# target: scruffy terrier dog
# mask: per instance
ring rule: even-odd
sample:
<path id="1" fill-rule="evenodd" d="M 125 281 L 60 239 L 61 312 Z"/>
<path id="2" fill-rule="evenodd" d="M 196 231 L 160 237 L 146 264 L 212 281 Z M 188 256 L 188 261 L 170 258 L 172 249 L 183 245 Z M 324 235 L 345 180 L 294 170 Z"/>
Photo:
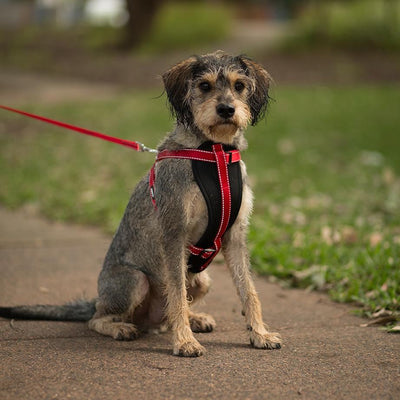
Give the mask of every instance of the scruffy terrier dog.
<path id="1" fill-rule="evenodd" d="M 197 244 L 206 229 L 210 210 L 195 178 L 190 159 L 182 157 L 167 157 L 156 163 L 151 173 L 142 179 L 134 190 L 119 227 L 108 251 L 98 282 L 98 298 L 95 303 L 75 303 L 60 307 L 42 306 L 34 312 L 34 307 L 0 308 L 0 315 L 8 317 L 89 320 L 90 329 L 118 340 L 133 340 L 142 331 L 164 327 L 172 329 L 173 354 L 190 357 L 202 355 L 205 350 L 195 338 L 192 332 L 210 332 L 217 326 L 212 316 L 193 312 L 190 307 L 209 291 L 210 279 L 202 267 L 194 273 L 188 267 L 190 254 L 189 245 Z M 266 110 L 270 77 L 260 65 L 243 56 L 231 56 L 219 51 L 212 54 L 192 57 L 174 66 L 162 76 L 172 111 L 177 120 L 175 128 L 158 147 L 159 155 L 184 149 L 197 149 L 208 143 L 214 149 L 224 147 L 224 155 L 247 147 L 244 131 L 248 124 L 256 124 Z M 263 349 L 278 349 L 282 346 L 279 334 L 269 332 L 263 322 L 260 303 L 251 277 L 246 237 L 249 216 L 252 208 L 252 192 L 248 185 L 244 162 L 236 160 L 240 170 L 240 202 L 235 218 L 222 236 L 220 246 L 240 297 L 252 347 Z M 212 253 L 215 249 L 203 249 L 198 256 Z M 153 181 L 152 198 L 149 194 L 149 181 Z M 218 166 L 220 178 L 223 172 Z"/>

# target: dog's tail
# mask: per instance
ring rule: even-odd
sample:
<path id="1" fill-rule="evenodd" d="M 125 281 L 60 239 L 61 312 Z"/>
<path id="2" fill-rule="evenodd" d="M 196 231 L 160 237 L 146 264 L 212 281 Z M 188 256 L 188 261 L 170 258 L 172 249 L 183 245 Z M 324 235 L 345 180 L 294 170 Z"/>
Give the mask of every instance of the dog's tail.
<path id="1" fill-rule="evenodd" d="M 12 319 L 33 320 L 43 320 L 66 321 L 87 321 L 91 319 L 96 310 L 95 306 L 96 300 L 79 300 L 62 305 L 55 306 L 51 305 L 16 306 L 14 307 L 0 307 L 0 317 Z"/>

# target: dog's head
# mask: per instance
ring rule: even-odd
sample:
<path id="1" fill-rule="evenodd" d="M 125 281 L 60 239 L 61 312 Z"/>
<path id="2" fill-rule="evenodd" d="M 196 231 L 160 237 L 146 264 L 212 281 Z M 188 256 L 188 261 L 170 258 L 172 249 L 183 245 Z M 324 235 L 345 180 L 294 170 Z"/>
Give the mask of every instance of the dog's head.
<path id="1" fill-rule="evenodd" d="M 231 143 L 237 131 L 242 130 L 250 123 L 254 126 L 265 113 L 268 101 L 268 91 L 271 80 L 270 76 L 261 66 L 245 56 L 231 56 L 223 52 L 218 52 L 202 56 L 194 56 L 174 66 L 162 76 L 172 112 L 176 117 L 178 123 L 199 129 L 209 139 L 226 143 Z"/>

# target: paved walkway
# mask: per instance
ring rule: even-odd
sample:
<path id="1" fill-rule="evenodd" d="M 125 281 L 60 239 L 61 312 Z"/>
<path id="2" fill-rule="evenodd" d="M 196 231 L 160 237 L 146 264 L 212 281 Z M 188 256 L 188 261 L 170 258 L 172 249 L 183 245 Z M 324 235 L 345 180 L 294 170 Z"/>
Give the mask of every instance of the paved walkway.
<path id="1" fill-rule="evenodd" d="M 351 315 L 349 307 L 333 303 L 323 295 L 296 290 L 286 290 L 261 278 L 256 279 L 266 321 L 284 337 L 284 347 L 278 351 L 255 350 L 249 346 L 239 303 L 228 273 L 222 263 L 210 267 L 214 287 L 201 309 L 214 315 L 218 325 L 213 333 L 195 335 L 207 349 L 206 355 L 197 359 L 178 358 L 171 355 L 170 334 L 146 335 L 133 342 L 118 342 L 89 331 L 85 323 L 0 320 L 0 399 L 9 399 L 153 399 L 396 399 L 400 398 L 400 336 L 388 334 L 377 328 L 360 328 L 363 320 Z M 33 216 L 10 212 L 0 208 L 0 305 L 47 303 L 52 304 L 62 303 L 80 296 L 93 297 L 96 293 L 96 279 L 110 238 L 93 229 L 52 223 Z"/>

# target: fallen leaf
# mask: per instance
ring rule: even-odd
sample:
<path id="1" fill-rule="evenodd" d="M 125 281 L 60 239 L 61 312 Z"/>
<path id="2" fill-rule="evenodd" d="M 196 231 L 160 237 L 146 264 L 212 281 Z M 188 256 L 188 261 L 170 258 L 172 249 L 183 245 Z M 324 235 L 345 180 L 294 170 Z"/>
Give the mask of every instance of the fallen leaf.
<path id="1" fill-rule="evenodd" d="M 335 243 L 339 243 L 341 240 L 341 234 L 337 231 L 333 230 L 330 226 L 325 226 L 321 228 L 321 237 L 323 241 L 324 242 L 329 245 L 331 245 Z"/>
<path id="2" fill-rule="evenodd" d="M 395 333 L 399 334 L 400 332 L 400 324 L 396 325 L 387 331 L 390 333 Z"/>
<path id="3" fill-rule="evenodd" d="M 386 325 L 389 323 L 395 322 L 396 321 L 396 317 L 392 315 L 390 316 L 386 316 L 377 318 L 365 324 L 359 325 L 362 327 L 368 327 L 373 326 Z"/>
<path id="4" fill-rule="evenodd" d="M 330 207 L 332 203 L 332 198 L 326 195 L 322 194 L 316 194 L 306 199 L 306 207 L 310 209 L 313 209 Z"/>
<path id="5" fill-rule="evenodd" d="M 383 164 L 384 160 L 384 158 L 382 154 L 378 152 L 374 151 L 362 151 L 360 155 L 360 159 L 362 164 L 364 165 L 371 166 L 379 166 Z"/>
<path id="6" fill-rule="evenodd" d="M 368 291 L 365 295 L 365 297 L 369 299 L 373 299 L 377 297 L 378 293 L 379 294 L 377 290 L 370 290 L 372 291 Z"/>
<path id="7" fill-rule="evenodd" d="M 83 191 L 81 194 L 81 200 L 86 203 L 89 203 L 93 201 L 97 198 L 97 194 L 95 190 L 91 189 L 89 190 Z"/>
<path id="8" fill-rule="evenodd" d="M 372 317 L 375 318 L 390 316 L 394 315 L 393 314 L 393 312 L 389 310 L 387 310 L 383 308 L 372 314 Z"/>
<path id="9" fill-rule="evenodd" d="M 303 205 L 303 199 L 297 196 L 294 196 L 289 199 L 289 203 L 292 207 L 297 208 L 301 208 Z"/>
<path id="10" fill-rule="evenodd" d="M 282 221 L 286 224 L 292 224 L 294 220 L 294 214 L 288 211 L 285 211 L 282 215 Z"/>
<path id="11" fill-rule="evenodd" d="M 357 242 L 358 240 L 358 236 L 357 232 L 353 227 L 349 226 L 344 226 L 341 232 L 342 242 L 346 244 L 353 244 Z"/>
<path id="12" fill-rule="evenodd" d="M 295 146 L 292 140 L 288 139 L 282 139 L 278 141 L 277 146 L 279 152 L 283 155 L 289 155 L 295 152 Z"/>
<path id="13" fill-rule="evenodd" d="M 298 248 L 302 247 L 304 246 L 305 234 L 302 232 L 295 232 L 293 242 L 293 247 Z"/>
<path id="14" fill-rule="evenodd" d="M 304 226 L 307 222 L 306 216 L 302 213 L 301 212 L 297 212 L 295 215 L 295 222 L 299 225 Z"/>
<path id="15" fill-rule="evenodd" d="M 375 232 L 371 234 L 369 238 L 369 242 L 372 247 L 376 247 L 379 243 L 381 243 L 383 239 L 383 235 L 382 234 L 378 232 Z"/>
<path id="16" fill-rule="evenodd" d="M 270 205 L 269 206 L 269 212 L 271 215 L 276 217 L 276 216 L 280 214 L 280 207 L 278 205 L 272 204 Z"/>
<path id="17" fill-rule="evenodd" d="M 311 286 L 320 290 L 324 289 L 326 284 L 326 272 L 328 268 L 326 265 L 314 265 L 304 270 L 298 271 L 293 271 L 293 278 L 295 282 L 300 283 L 308 279 L 311 281 Z"/>
<path id="18" fill-rule="evenodd" d="M 385 168 L 383 171 L 383 180 L 386 185 L 390 185 L 393 184 L 396 178 L 396 177 L 393 170 L 390 168 Z"/>
<path id="19" fill-rule="evenodd" d="M 321 228 L 321 237 L 324 242 L 329 245 L 330 245 L 333 243 L 332 240 L 331 235 L 332 237 L 332 230 L 329 226 L 325 226 Z"/>
<path id="20" fill-rule="evenodd" d="M 381 291 L 385 291 L 385 293 L 388 289 L 388 285 L 386 281 L 381 287 L 380 289 Z"/>

